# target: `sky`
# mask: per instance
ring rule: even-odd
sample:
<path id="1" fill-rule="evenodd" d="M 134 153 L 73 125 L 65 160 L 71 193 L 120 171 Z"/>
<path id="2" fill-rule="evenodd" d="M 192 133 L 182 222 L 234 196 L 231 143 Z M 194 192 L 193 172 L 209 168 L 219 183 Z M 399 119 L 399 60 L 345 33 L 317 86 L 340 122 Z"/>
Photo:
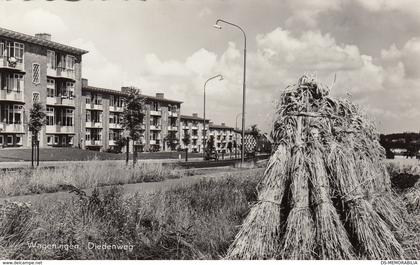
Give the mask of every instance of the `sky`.
<path id="1" fill-rule="evenodd" d="M 220 30 L 213 27 L 218 18 L 240 25 L 247 33 L 247 76 L 246 127 L 255 124 L 266 133 L 271 129 L 276 100 L 286 86 L 295 83 L 303 73 L 315 74 L 319 82 L 329 85 L 336 79 L 331 91 L 334 96 L 351 98 L 376 123 L 378 131 L 382 133 L 420 131 L 420 23 L 420 1 L 416 0 L 310 0 L 207 0 L 197 1 L 133 0 L 127 1 L 110 0 L 106 1 L 0 1 L 0 26 L 32 35 L 39 32 L 52 33 L 52 40 L 88 50 L 88 54 L 83 56 L 82 75 L 89 80 L 90 85 L 119 90 L 121 86 L 137 86 L 145 95 L 153 95 L 157 92 L 165 92 L 165 97 L 183 101 L 181 114 L 203 113 L 203 84 L 210 77 L 222 73 L 224 80 L 213 79 L 207 86 L 206 116 L 218 125 L 223 122 L 234 127 L 238 116 L 242 111 L 243 36 L 238 29 L 225 25 Z"/>

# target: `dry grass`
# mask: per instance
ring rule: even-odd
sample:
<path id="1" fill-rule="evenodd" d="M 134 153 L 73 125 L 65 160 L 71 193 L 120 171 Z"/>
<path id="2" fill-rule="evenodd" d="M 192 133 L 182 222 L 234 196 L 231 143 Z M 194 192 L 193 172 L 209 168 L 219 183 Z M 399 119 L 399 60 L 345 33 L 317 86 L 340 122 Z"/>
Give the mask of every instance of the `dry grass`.
<path id="1" fill-rule="evenodd" d="M 38 193 L 54 192 L 66 189 L 67 186 L 73 186 L 81 189 L 120 184 L 160 181 L 169 178 L 177 178 L 182 176 L 182 172 L 172 173 L 173 168 L 169 166 L 164 166 L 160 163 L 152 163 L 148 162 L 138 163 L 136 167 L 112 164 L 108 164 L 93 160 L 88 163 L 78 164 L 69 164 L 68 166 L 58 167 L 51 169 L 45 168 L 41 168 L 33 170 L 29 169 L 25 169 L 17 171 L 6 171 L 0 173 L 0 197 L 24 195 Z"/>
<path id="2" fill-rule="evenodd" d="M 74 199 L 57 202 L 47 205 L 42 204 L 30 206 L 25 204 L 8 202 L 1 204 L 0 208 L 4 214 L 0 216 L 0 245 L 0 256 L 4 259 L 218 259 L 224 256 L 237 231 L 239 225 L 249 209 L 249 205 L 256 201 L 256 186 L 261 174 L 256 174 L 254 169 L 251 176 L 246 170 L 233 176 L 229 173 L 221 180 L 203 180 L 195 184 L 176 187 L 151 194 L 123 196 L 118 188 L 103 188 L 101 192 L 95 192 L 90 196 L 75 196 Z M 117 250 L 108 251 L 102 250 L 90 250 L 86 247 L 89 242 L 115 244 L 133 244 L 133 251 Z M 28 246 L 29 241 L 41 244 L 66 244 L 81 245 L 79 249 L 68 250 L 58 249 L 35 249 Z"/>

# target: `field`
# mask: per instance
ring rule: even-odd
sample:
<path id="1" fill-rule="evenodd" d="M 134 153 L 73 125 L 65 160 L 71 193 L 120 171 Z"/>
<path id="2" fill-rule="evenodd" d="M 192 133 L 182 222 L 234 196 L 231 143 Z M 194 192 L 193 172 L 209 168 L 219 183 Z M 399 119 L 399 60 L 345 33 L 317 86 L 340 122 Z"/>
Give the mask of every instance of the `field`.
<path id="1" fill-rule="evenodd" d="M 35 200 L 31 203 L 4 201 L 1 205 L 3 214 L 0 223 L 0 258 L 5 259 L 220 259 L 224 257 L 249 209 L 257 201 L 256 186 L 262 175 L 264 169 L 256 169 L 225 172 L 221 171 L 218 178 L 204 178 L 191 182 L 182 182 L 165 189 L 157 189 L 152 192 L 127 193 L 122 185 L 106 186 L 86 193 L 80 188 L 99 186 L 105 181 L 116 181 L 112 176 L 102 176 L 99 172 L 110 169 L 94 168 L 85 179 L 71 177 L 74 168 L 68 168 L 62 179 L 55 181 L 55 187 L 64 179 L 73 185 L 72 194 L 68 199 L 45 203 L 41 200 Z M 388 168 L 393 175 L 394 188 L 405 202 L 409 210 L 412 232 L 405 234 L 401 240 L 406 251 L 411 259 L 418 259 L 420 228 L 420 212 L 408 195 L 419 190 L 410 186 L 412 181 L 394 181 L 410 168 L 412 175 L 420 175 L 414 170 L 415 165 L 389 163 Z M 158 164 L 152 168 L 143 171 L 140 180 L 159 181 L 173 177 L 173 171 Z M 59 173 L 49 172 L 39 183 L 54 183 L 54 179 L 59 177 Z M 211 171 L 204 172 L 197 171 L 182 172 L 182 179 L 195 178 L 189 175 L 204 174 L 211 175 Z M 160 172 L 157 178 L 153 178 L 153 171 Z M 130 171 L 122 179 L 130 180 Z M 12 194 L 11 189 L 3 191 L 4 194 Z M 111 249 L 118 246 L 127 249 Z M 44 188 L 39 191 L 46 192 L 48 188 Z M 108 246 L 109 250 L 100 249 Z"/>

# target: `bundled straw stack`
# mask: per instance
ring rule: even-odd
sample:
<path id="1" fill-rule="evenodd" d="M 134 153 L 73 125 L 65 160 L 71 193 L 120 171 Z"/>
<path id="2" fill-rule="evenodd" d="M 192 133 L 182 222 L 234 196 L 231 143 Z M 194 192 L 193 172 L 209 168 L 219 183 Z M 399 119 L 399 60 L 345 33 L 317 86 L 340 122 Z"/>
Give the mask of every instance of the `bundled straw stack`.
<path id="1" fill-rule="evenodd" d="M 378 141 L 373 124 L 364 117 L 356 106 L 347 100 L 337 99 L 330 97 L 328 88 L 321 86 L 312 78 L 305 75 L 299 79 L 298 83 L 287 88 L 280 97 L 273 133 L 277 148 L 270 159 L 262 180 L 258 187 L 259 199 L 250 211 L 234 241 L 228 251 L 227 258 L 234 259 L 390 259 L 403 259 L 404 252 L 398 240 L 401 234 L 406 228 L 406 211 L 401 201 L 395 196 L 390 187 L 390 178 L 383 163 L 384 151 Z"/>

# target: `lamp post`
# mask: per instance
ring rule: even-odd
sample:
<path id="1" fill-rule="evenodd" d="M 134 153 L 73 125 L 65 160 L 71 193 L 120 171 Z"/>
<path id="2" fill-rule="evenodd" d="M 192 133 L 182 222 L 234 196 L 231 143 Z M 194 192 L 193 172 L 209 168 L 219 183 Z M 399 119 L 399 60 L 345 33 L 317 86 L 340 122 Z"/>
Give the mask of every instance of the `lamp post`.
<path id="1" fill-rule="evenodd" d="M 205 157 L 206 147 L 206 109 L 206 87 L 207 83 L 211 80 L 219 77 L 219 81 L 223 80 L 223 76 L 220 74 L 218 74 L 206 80 L 206 81 L 204 84 L 204 100 L 203 109 L 204 107 L 203 114 L 203 152 L 203 158 Z"/>
<path id="2" fill-rule="evenodd" d="M 237 138 L 237 134 L 235 131 L 235 144 L 236 142 L 235 147 L 235 158 L 237 158 L 237 147 L 238 143 Z M 238 130 L 237 121 L 238 123 L 238 117 L 243 113 L 238 113 L 236 117 L 235 130 Z"/>
<path id="3" fill-rule="evenodd" d="M 238 29 L 243 33 L 244 41 L 244 51 L 243 80 L 243 92 L 242 113 L 242 142 L 245 137 L 245 116 L 246 90 L 246 40 L 246 35 L 244 30 L 239 26 L 233 23 L 221 19 L 217 19 L 216 24 L 213 26 L 218 29 L 219 29 L 223 28 L 218 24 L 220 23 L 224 23 L 237 28 Z M 241 163 L 243 166 L 244 160 L 244 146 L 242 143 L 241 148 Z"/>

